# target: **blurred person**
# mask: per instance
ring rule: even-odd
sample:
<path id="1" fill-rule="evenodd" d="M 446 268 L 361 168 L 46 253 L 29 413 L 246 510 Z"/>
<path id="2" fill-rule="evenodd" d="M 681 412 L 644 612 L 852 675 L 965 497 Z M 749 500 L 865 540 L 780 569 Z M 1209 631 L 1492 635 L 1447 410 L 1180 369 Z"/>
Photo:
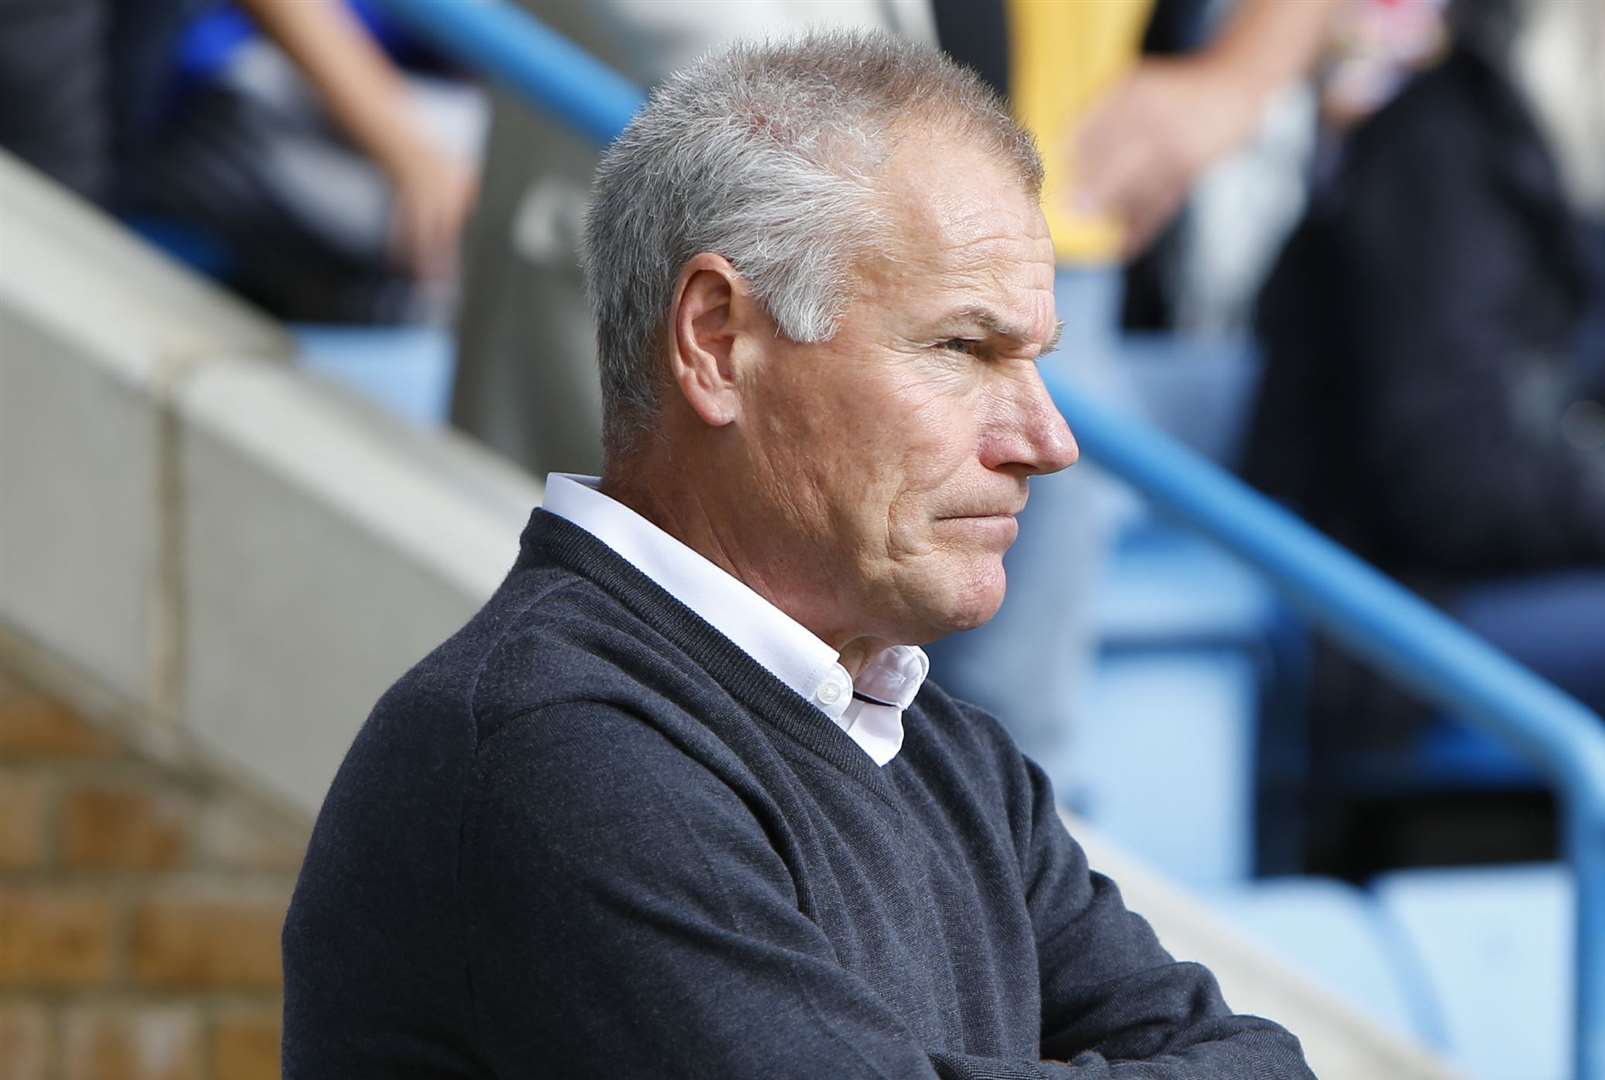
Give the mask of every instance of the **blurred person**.
<path id="1" fill-rule="evenodd" d="M 462 302 L 457 317 L 457 359 L 450 412 L 453 424 L 538 476 L 551 471 L 596 472 L 602 461 L 600 390 L 596 379 L 594 327 L 587 313 L 578 258 L 580 225 L 600 148 L 510 91 L 496 91 L 493 106 L 482 197 L 468 229 Z M 644 89 L 705 51 L 737 38 L 819 25 L 888 30 L 921 42 L 934 40 L 926 0 L 709 0 L 693 4 L 667 4 L 654 0 L 518 0 L 544 24 Z M 539 355 L 530 350 L 534 340 L 548 345 Z"/>
<path id="2" fill-rule="evenodd" d="M 471 208 L 477 182 L 473 163 L 453 155 L 419 118 L 404 76 L 345 5 L 336 1 L 284 3 L 280 0 L 239 0 L 253 18 L 304 74 L 341 130 L 384 172 L 394 193 L 393 247 L 400 260 L 418 277 L 442 277 L 456 268 L 458 236 Z"/>
<path id="3" fill-rule="evenodd" d="M 1415 73 L 1442 60 L 1448 41 L 1446 21 L 1447 0 L 1344 0 L 1319 74 L 1322 119 L 1329 127 L 1344 131 L 1367 118 L 1388 102 Z"/>
<path id="4" fill-rule="evenodd" d="M 1142 58 L 1138 53 L 1153 4 L 1123 0 L 1062 4 L 1015 0 L 980 4 L 938 0 L 936 14 L 942 47 L 987 76 L 1042 145 L 1047 169 L 1043 199 L 1059 265 L 1055 295 L 1066 329 L 1058 355 L 1045 361 L 1080 392 L 1103 404 L 1141 416 L 1142 406 L 1118 364 L 1123 261 L 1142 249 L 1174 214 L 1201 173 L 1252 136 L 1270 99 L 1304 73 L 1318 52 L 1333 5 L 1330 1 L 1241 0 L 1208 43 L 1186 55 Z M 1010 551 L 1007 565 L 1017 584 L 1009 603 L 984 627 L 933 645 L 932 662 L 954 692 L 998 714 L 1065 794 L 1075 778 L 1073 728 L 1096 647 L 1092 622 L 1095 587 L 1127 498 L 1101 477 L 1078 472 L 1040 484 L 1023 520 L 1032 524 Z"/>
<path id="5" fill-rule="evenodd" d="M 201 0 L 0 0 L 0 142 L 83 195 L 139 222 L 157 219 L 157 239 L 173 237 L 172 225 L 223 249 L 222 255 L 200 257 L 252 298 L 283 318 L 397 318 L 409 305 L 410 281 L 440 282 L 454 272 L 457 240 L 477 183 L 472 164 L 447 150 L 419 113 L 403 75 L 343 0 L 241 0 L 241 6 L 284 52 L 317 95 L 316 104 L 299 96 L 298 80 L 245 52 L 252 28 L 229 4 Z M 322 128 L 323 109 L 372 167 L 343 152 Z"/>
<path id="6" fill-rule="evenodd" d="M 124 192 L 123 209 L 141 223 L 153 219 L 159 230 L 175 224 L 218 242 L 222 256 L 212 269 L 233 287 L 281 318 L 319 322 L 390 323 L 443 319 L 453 299 L 460 232 L 474 197 L 478 90 L 437 76 L 439 67 L 363 0 L 315 0 L 305 3 L 245 0 L 246 19 L 230 4 L 208 4 L 189 22 L 178 55 L 179 77 L 170 88 L 167 115 Z"/>
<path id="7" fill-rule="evenodd" d="M 1451 7 L 1450 55 L 1342 141 L 1337 167 L 1316 197 L 1261 297 L 1260 327 L 1267 363 L 1248 455 L 1248 477 L 1364 557 L 1416 587 L 1497 646 L 1598 710 L 1605 710 L 1605 78 L 1605 4 L 1598 0 L 1516 0 Z M 1315 751 L 1407 750 L 1417 744 L 1425 718 L 1365 673 L 1333 660 L 1322 666 Z"/>
<path id="8" fill-rule="evenodd" d="M 588 286 L 598 321 L 608 457 L 601 479 L 552 475 L 510 575 L 485 609 L 385 695 L 348 754 L 321 812 L 285 928 L 285 1076 L 906 1077 L 1310 1078 L 1296 1038 L 1267 1020 L 1231 1014 L 1207 970 L 1173 960 L 1064 830 L 1048 782 L 990 718 L 931 684 L 919 644 L 990 617 L 1004 596 L 1003 560 L 1031 479 L 1072 464 L 1077 450 L 1034 365 L 1055 338 L 1053 247 L 1038 202 L 1042 172 L 1032 141 L 981 83 L 934 51 L 887 36 L 838 32 L 715 53 L 668 79 L 601 161 L 585 233 Z"/>

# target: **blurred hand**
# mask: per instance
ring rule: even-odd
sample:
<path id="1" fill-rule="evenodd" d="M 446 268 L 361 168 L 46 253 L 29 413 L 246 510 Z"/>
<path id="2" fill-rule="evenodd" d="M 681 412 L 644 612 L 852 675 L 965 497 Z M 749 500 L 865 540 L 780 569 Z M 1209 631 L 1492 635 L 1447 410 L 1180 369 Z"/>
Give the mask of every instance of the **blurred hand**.
<path id="1" fill-rule="evenodd" d="M 1263 102 L 1261 96 L 1228 68 L 1201 56 L 1181 59 L 1155 59 L 1142 62 L 1095 105 L 1074 134 L 1075 213 L 1111 216 L 1122 225 L 1126 258 L 1141 252 L 1174 216 L 1201 172 L 1242 143 L 1255 131 Z"/>
<path id="2" fill-rule="evenodd" d="M 386 170 L 395 188 L 393 243 L 399 258 L 417 278 L 436 279 L 451 275 L 457 269 L 459 237 L 477 196 L 478 180 L 476 172 L 462 162 L 420 141 L 387 165 Z"/>

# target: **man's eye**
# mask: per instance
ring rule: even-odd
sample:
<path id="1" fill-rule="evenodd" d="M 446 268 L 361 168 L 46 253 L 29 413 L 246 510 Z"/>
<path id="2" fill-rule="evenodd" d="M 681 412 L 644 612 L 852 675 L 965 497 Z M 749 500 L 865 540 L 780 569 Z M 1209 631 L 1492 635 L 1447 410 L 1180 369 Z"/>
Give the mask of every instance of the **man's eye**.
<path id="1" fill-rule="evenodd" d="M 937 347 L 943 350 L 957 352 L 969 355 L 975 355 L 979 353 L 983 343 L 977 339 L 952 338 L 942 342 Z"/>

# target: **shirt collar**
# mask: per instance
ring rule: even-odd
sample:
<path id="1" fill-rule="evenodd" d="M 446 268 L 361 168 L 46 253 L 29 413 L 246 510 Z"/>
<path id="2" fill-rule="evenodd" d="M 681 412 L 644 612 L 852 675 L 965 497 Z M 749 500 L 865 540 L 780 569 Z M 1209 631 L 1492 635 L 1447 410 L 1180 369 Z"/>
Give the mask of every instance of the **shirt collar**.
<path id="1" fill-rule="evenodd" d="M 890 761 L 902 744 L 901 713 L 915 698 L 929 670 L 928 658 L 918 646 L 890 646 L 867 662 L 854 684 L 841 664 L 836 651 L 748 586 L 626 506 L 599 491 L 599 478 L 554 472 L 548 476 L 543 508 L 586 530 L 691 609 L 770 672 L 842 727 L 879 765 Z"/>

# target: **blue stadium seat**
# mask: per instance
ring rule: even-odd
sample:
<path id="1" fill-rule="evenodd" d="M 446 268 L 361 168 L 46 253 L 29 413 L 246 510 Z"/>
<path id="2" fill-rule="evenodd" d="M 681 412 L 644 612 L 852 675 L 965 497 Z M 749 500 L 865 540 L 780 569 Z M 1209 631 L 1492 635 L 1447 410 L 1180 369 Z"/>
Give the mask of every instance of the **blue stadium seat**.
<path id="1" fill-rule="evenodd" d="M 1439 719 L 1423 732 L 1415 747 L 1415 766 L 1423 784 L 1439 788 L 1475 788 L 1481 790 L 1536 790 L 1547 786 L 1539 773 L 1522 759 L 1512 748 L 1479 730 L 1445 717 Z"/>
<path id="2" fill-rule="evenodd" d="M 1071 746 L 1077 766 L 1077 783 L 1069 799 L 1071 805 L 1110 836 L 1178 880 L 1195 885 L 1216 885 L 1244 880 L 1253 870 L 1253 774 L 1258 673 L 1252 660 L 1236 649 L 1191 649 L 1122 654 L 1104 658 L 1091 682 L 1083 714 L 1089 720 L 1074 732 Z"/>
<path id="3" fill-rule="evenodd" d="M 1437 1001 L 1447 1055 L 1478 1080 L 1561 1080 L 1568 1075 L 1573 1018 L 1575 892 L 1569 869 L 1556 863 L 1491 868 L 1411 870 L 1385 875 L 1373 884 L 1379 908 L 1410 944 Z"/>
<path id="4" fill-rule="evenodd" d="M 1073 735 L 1079 782 L 1069 801 L 1100 827 L 1171 875 L 1195 885 L 1243 881 L 1262 863 L 1266 840 L 1255 831 L 1255 807 L 1265 787 L 1261 763 L 1289 760 L 1261 745 L 1261 722 L 1283 729 L 1303 683 L 1304 636 L 1279 599 L 1252 570 L 1208 540 L 1144 512 L 1126 524 L 1098 584 L 1096 621 L 1101 657 L 1081 711 L 1086 720 Z M 1258 366 L 1254 353 L 1240 342 L 1201 342 L 1169 334 L 1139 334 L 1122 339 L 1120 362 L 1141 412 L 1173 437 L 1213 459 L 1228 461 L 1235 455 Z M 1293 767 L 1290 780 L 1278 788 L 1296 787 L 1303 775 Z"/>
<path id="5" fill-rule="evenodd" d="M 1098 585 L 1096 625 L 1103 648 L 1073 742 L 1082 782 L 1070 799 L 1088 818 L 1183 881 L 1214 884 L 1244 879 L 1268 862 L 1268 852 L 1296 846 L 1293 840 L 1256 827 L 1255 808 L 1277 792 L 1296 790 L 1303 780 L 1299 713 L 1306 647 L 1302 630 L 1273 592 L 1240 562 L 1205 539 L 1150 518 L 1127 528 Z M 1266 820 L 1296 826 L 1296 815 L 1272 812 Z M 1284 752 L 1275 740 L 1292 731 L 1294 752 Z M 1270 857 L 1273 866 L 1285 866 L 1289 859 Z"/>
<path id="6" fill-rule="evenodd" d="M 1100 582 L 1097 600 L 1097 625 L 1104 648 L 1113 650 L 1208 646 L 1244 646 L 1256 648 L 1264 644 L 1279 616 L 1279 602 L 1260 577 L 1231 555 L 1195 533 L 1164 525 L 1149 519 L 1125 531 Z"/>
<path id="7" fill-rule="evenodd" d="M 454 343 L 450 328 L 436 326 L 376 327 L 303 324 L 291 327 L 301 351 L 298 364 L 304 369 L 340 382 L 390 411 L 420 426 L 441 426 L 447 422 L 454 365 Z"/>
<path id="8" fill-rule="evenodd" d="M 1400 949 L 1373 896 L 1354 885 L 1326 878 L 1297 877 L 1267 880 L 1232 888 L 1205 891 L 1202 898 L 1251 940 L 1386 1029 L 1430 1046 L 1442 1045 L 1443 1032 L 1432 987 L 1419 966 L 1411 962 L 1408 948 Z"/>
<path id="9" fill-rule="evenodd" d="M 227 274 L 235 264 L 234 256 L 227 245 L 221 238 L 194 225 L 159 216 L 139 214 L 123 216 L 123 224 L 146 241 L 201 274 L 214 278 L 220 278 Z"/>

